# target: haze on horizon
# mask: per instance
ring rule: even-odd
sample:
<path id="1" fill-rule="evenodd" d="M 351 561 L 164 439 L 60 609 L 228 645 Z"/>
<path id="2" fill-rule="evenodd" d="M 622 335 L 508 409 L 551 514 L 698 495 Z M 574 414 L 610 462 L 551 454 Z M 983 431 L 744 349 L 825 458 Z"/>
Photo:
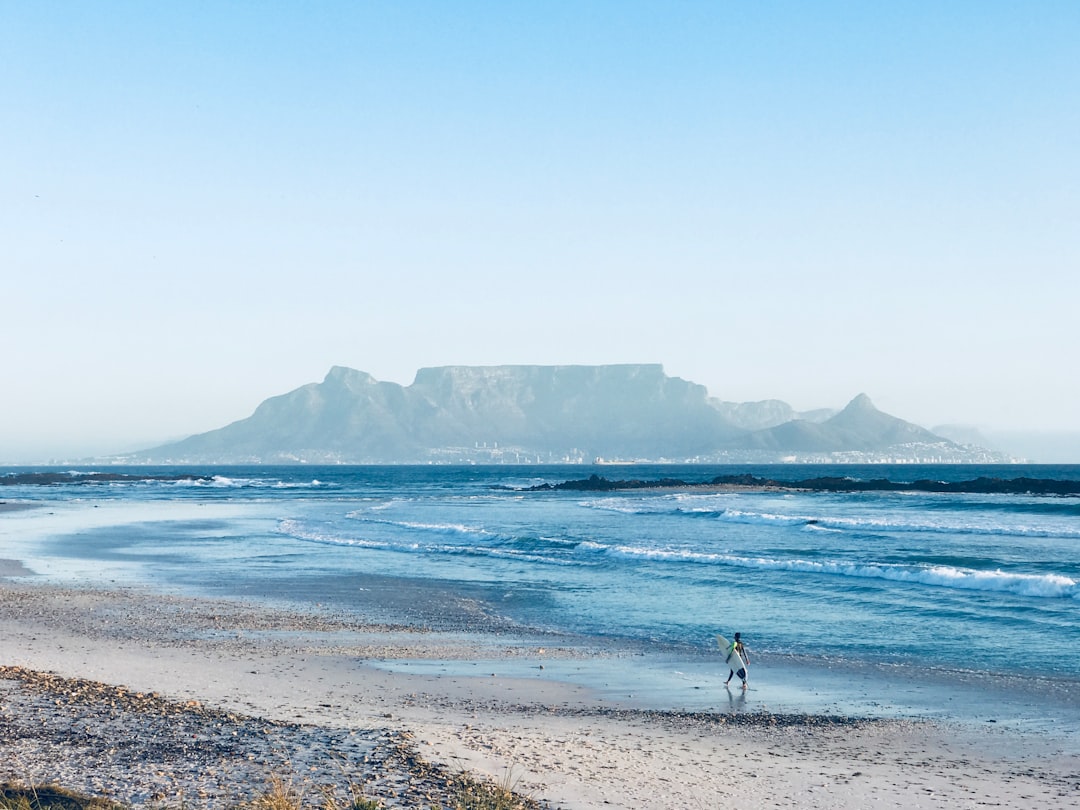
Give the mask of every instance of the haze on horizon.
<path id="1" fill-rule="evenodd" d="M 0 99 L 6 112 L 0 140 L 5 388 L 0 411 L 0 464 L 123 452 L 210 430 L 249 415 L 262 400 L 320 380 L 334 364 L 407 385 L 420 367 L 448 365 L 656 363 L 729 402 L 780 398 L 799 410 L 841 406 L 862 391 L 883 411 L 927 427 L 956 422 L 992 430 L 1080 434 L 1080 377 L 1073 372 L 1080 257 L 1080 6 L 1074 2 L 865 4 L 772 2 L 399 3 L 69 4 L 48 0 L 0 7 Z"/>

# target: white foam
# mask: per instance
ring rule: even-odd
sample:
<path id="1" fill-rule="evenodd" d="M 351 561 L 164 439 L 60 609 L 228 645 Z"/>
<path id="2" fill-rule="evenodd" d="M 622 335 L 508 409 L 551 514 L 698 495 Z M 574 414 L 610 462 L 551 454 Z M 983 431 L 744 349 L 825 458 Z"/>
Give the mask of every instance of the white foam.
<path id="1" fill-rule="evenodd" d="M 482 528 L 468 526 L 464 524 L 442 523 L 430 523 L 410 521 L 402 521 L 398 522 L 387 522 L 393 525 L 400 526 L 405 528 L 446 533 L 457 533 L 471 535 L 489 535 L 492 533 Z"/>
<path id="2" fill-rule="evenodd" d="M 985 571 L 947 566 L 918 566 L 882 563 L 859 563 L 839 561 L 787 560 L 698 552 L 682 549 L 650 549 L 625 546 L 605 548 L 605 553 L 616 555 L 767 570 L 776 570 L 869 579 L 880 579 L 956 589 L 1003 592 L 1024 596 L 1044 598 L 1070 598 L 1080 600 L 1080 582 L 1067 576 L 1056 574 L 1036 574 L 1005 572 L 999 570 Z"/>
<path id="3" fill-rule="evenodd" d="M 373 518 L 360 511 L 349 512 L 346 517 L 362 522 L 412 530 L 446 534 L 459 534 L 469 536 L 494 536 L 494 533 L 480 527 L 470 526 L 466 524 L 413 521 L 397 521 L 380 518 Z M 376 507 L 368 511 L 379 511 Z"/>
<path id="4" fill-rule="evenodd" d="M 943 513 L 938 520 L 927 520 L 921 511 L 919 519 L 910 519 L 894 511 L 880 517 L 866 514 L 849 514 L 842 515 L 795 513 L 790 514 L 710 504 L 691 506 L 684 499 L 656 500 L 646 502 L 612 498 L 582 502 L 583 507 L 632 515 L 665 514 L 685 514 L 695 517 L 712 517 L 720 521 L 737 524 L 775 526 L 807 526 L 844 531 L 867 531 L 887 533 L 912 532 L 1043 538 L 1080 538 L 1080 528 L 1073 520 L 1043 521 L 1037 526 L 1006 520 L 999 514 L 981 521 Z"/>
<path id="5" fill-rule="evenodd" d="M 277 532 L 297 539 L 324 545 L 343 546 L 349 546 L 384 549 L 392 548 L 391 544 L 355 537 L 343 536 L 339 534 L 323 532 L 306 526 L 300 521 L 293 519 L 281 519 L 277 526 Z"/>

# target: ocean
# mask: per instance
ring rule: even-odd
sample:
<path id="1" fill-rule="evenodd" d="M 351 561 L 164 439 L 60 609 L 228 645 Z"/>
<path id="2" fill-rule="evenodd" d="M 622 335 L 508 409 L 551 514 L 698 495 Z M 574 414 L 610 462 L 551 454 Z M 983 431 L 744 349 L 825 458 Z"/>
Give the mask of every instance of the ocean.
<path id="1" fill-rule="evenodd" d="M 164 592 L 327 605 L 386 621 L 419 624 L 447 633 L 476 631 L 581 639 L 634 652 L 634 669 L 564 672 L 615 692 L 691 707 L 712 704 L 726 672 L 718 672 L 715 635 L 741 632 L 752 660 L 749 702 L 802 710 L 831 710 L 988 719 L 1026 727 L 1080 732 L 1080 496 L 903 492 L 712 491 L 706 488 L 640 489 L 603 492 L 523 490 L 598 475 L 611 479 L 709 481 L 715 476 L 747 473 L 783 481 L 828 476 L 862 479 L 964 481 L 982 476 L 1079 481 L 1080 466 L 803 466 L 575 465 L 571 466 L 343 466 L 6 468 L 0 500 L 38 503 L 41 508 L 0 513 L 0 557 L 21 560 L 41 581 L 64 585 L 150 588 Z"/>

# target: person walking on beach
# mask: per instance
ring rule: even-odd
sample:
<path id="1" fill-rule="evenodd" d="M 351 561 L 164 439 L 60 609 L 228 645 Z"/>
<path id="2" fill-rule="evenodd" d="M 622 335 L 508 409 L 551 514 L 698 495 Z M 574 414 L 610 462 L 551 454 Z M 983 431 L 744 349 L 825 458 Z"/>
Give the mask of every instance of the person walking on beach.
<path id="1" fill-rule="evenodd" d="M 737 673 L 742 681 L 742 688 L 747 689 L 749 685 L 747 679 L 748 675 L 747 669 L 749 662 L 748 654 L 744 645 L 741 639 L 741 634 L 737 631 L 734 635 L 734 640 L 727 651 L 729 659 L 732 653 L 736 653 L 743 663 Z M 724 682 L 726 687 L 737 672 L 733 669 L 729 673 L 728 679 Z"/>

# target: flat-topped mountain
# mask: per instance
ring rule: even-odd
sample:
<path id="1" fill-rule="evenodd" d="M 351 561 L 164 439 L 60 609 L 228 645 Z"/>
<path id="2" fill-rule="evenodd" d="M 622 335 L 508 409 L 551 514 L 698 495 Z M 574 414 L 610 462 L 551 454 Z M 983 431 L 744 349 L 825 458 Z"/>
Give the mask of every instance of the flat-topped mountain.
<path id="1" fill-rule="evenodd" d="M 334 366 L 324 380 L 263 401 L 248 419 L 135 455 L 136 460 L 164 463 L 356 463 L 501 462 L 540 463 L 595 460 L 748 461 L 782 460 L 793 455 L 850 453 L 887 454 L 896 449 L 903 459 L 966 460 L 974 451 L 877 410 L 864 394 L 839 412 L 819 411 L 799 415 L 784 402 L 728 403 L 710 397 L 704 386 L 666 375 L 659 364 L 589 366 L 455 366 L 420 369 L 409 387 L 377 380 L 365 372 Z"/>

